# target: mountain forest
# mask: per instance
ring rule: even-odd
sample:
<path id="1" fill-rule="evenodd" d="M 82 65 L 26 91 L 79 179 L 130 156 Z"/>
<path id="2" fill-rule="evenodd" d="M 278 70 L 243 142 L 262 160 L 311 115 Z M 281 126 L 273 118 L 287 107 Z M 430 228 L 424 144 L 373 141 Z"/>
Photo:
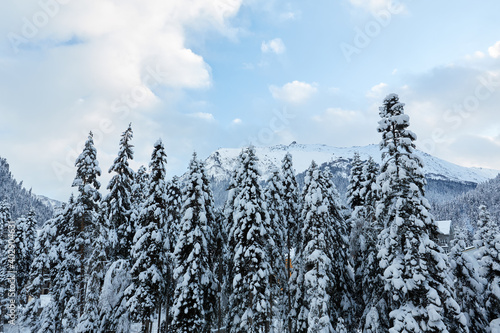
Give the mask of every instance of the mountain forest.
<path id="1" fill-rule="evenodd" d="M 113 176 L 105 188 L 99 181 L 102 172 L 91 132 L 75 165 L 74 194 L 53 212 L 28 192 L 31 201 L 8 200 L 25 189 L 11 178 L 5 159 L 0 160 L 0 178 L 3 188 L 16 189 L 2 192 L 0 208 L 0 248 L 1 254 L 0 287 L 1 323 L 5 332 L 64 333 L 136 332 L 323 333 L 497 332 L 495 327 L 500 327 L 500 176 L 478 185 L 464 184 L 446 188 L 445 183 L 425 178 L 423 160 L 415 152 L 416 134 L 409 129 L 410 120 L 397 94 L 389 94 L 379 109 L 380 163 L 354 155 L 347 180 L 342 183 L 327 164 L 318 165 L 314 160 L 301 176 L 295 174 L 293 157 L 289 152 L 263 183 L 254 146 L 242 148 L 230 177 L 216 197 L 204 162 L 194 153 L 185 176 L 166 179 L 167 154 L 160 139 L 153 146 L 149 166 L 133 170 L 128 163 L 134 158 L 133 133 L 131 125 L 122 133 L 117 156 L 108 171 Z M 453 220 L 454 236 L 446 253 L 439 240 L 438 218 Z M 433 192 L 431 205 L 425 191 Z"/>

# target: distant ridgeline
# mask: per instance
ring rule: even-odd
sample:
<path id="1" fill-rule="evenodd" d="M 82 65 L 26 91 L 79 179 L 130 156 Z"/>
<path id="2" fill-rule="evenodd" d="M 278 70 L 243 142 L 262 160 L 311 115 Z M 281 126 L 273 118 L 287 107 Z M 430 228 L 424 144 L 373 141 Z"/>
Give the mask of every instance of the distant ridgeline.
<path id="1" fill-rule="evenodd" d="M 427 176 L 426 197 L 433 208 L 438 206 L 440 210 L 439 213 L 443 212 L 442 207 L 450 204 L 456 197 L 460 197 L 470 191 L 476 189 L 478 183 L 467 181 L 461 181 L 446 179 L 435 179 Z M 342 201 L 345 205 L 347 188 L 349 183 L 348 176 L 350 173 L 352 158 L 347 158 L 329 162 L 322 163 L 319 167 L 322 171 L 328 169 L 332 175 L 332 179 L 340 195 Z M 227 197 L 227 188 L 229 185 L 229 179 L 217 179 L 212 176 L 210 180 L 214 196 L 215 206 L 222 207 Z M 305 172 L 300 172 L 296 175 L 299 188 L 302 189 L 304 181 Z M 438 214 L 445 220 L 449 217 L 445 214 Z M 477 205 L 473 209 L 477 216 Z M 260 182 L 264 185 L 265 181 Z"/>
<path id="2" fill-rule="evenodd" d="M 19 183 L 13 178 L 9 170 L 9 165 L 6 159 L 0 157 L 0 202 L 4 201 L 10 204 L 10 211 L 12 219 L 16 219 L 22 216 L 26 216 L 32 208 L 36 214 L 36 218 L 40 226 L 45 221 L 52 217 L 53 209 L 45 204 L 33 194 L 32 195 L 31 190 L 26 190 L 22 185 L 22 181 Z"/>

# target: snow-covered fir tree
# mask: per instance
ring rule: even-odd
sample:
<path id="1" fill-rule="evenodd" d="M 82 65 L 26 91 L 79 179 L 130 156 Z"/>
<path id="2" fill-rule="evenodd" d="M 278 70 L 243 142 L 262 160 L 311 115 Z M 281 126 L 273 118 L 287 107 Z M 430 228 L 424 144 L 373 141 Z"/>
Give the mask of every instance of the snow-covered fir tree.
<path id="1" fill-rule="evenodd" d="M 466 320 L 453 296 L 450 278 L 446 271 L 447 261 L 444 252 L 437 244 L 437 227 L 431 214 L 429 204 L 425 197 L 424 188 L 426 182 L 424 177 L 422 161 L 414 154 L 416 135 L 408 129 L 409 117 L 404 112 L 404 105 L 396 94 L 391 94 L 386 97 L 380 110 L 380 119 L 378 130 L 382 135 L 380 146 L 382 153 L 381 173 L 378 180 L 381 190 L 381 197 L 377 205 L 377 219 L 384 228 L 379 237 L 379 248 L 378 257 L 380 266 L 383 271 L 384 289 L 379 291 L 379 297 L 387 302 L 387 313 L 378 313 L 379 317 L 389 315 L 389 327 L 381 327 L 382 321 L 374 325 L 392 333 L 403 332 L 467 332 Z"/>
<path id="2" fill-rule="evenodd" d="M 364 198 L 360 195 L 361 185 L 364 180 L 363 177 L 363 162 L 361 161 L 359 153 L 355 152 L 351 164 L 351 168 L 349 178 L 349 183 L 346 194 L 348 207 L 352 210 L 355 210 L 356 207 L 364 206 Z"/>
<path id="3" fill-rule="evenodd" d="M 7 224 L 12 221 L 12 219 L 10 209 L 10 205 L 7 201 L 3 200 L 0 203 L 0 225 L 2 229 L 0 231 L 0 240 L 5 241 L 6 237 L 7 228 Z M 2 245 L 2 250 L 3 250 L 3 246 Z"/>
<path id="4" fill-rule="evenodd" d="M 101 196 L 98 191 L 100 184 L 96 179 L 101 173 L 97 159 L 97 153 L 94 146 L 92 133 L 90 133 L 84 147 L 83 151 L 76 160 L 75 165 L 77 169 L 75 178 L 72 185 L 78 189 L 78 194 L 76 198 L 72 196 L 59 218 L 55 220 L 54 242 L 50 251 L 53 262 L 54 275 L 51 281 L 51 302 L 43 309 L 39 326 L 39 332 L 73 332 L 77 325 L 79 316 L 83 313 L 85 302 L 85 293 L 86 279 L 88 272 L 88 260 L 92 252 L 91 241 L 99 216 L 99 207 Z"/>
<path id="5" fill-rule="evenodd" d="M 351 304 L 349 292 L 352 287 L 352 274 L 347 255 L 347 241 L 345 225 L 341 219 L 339 197 L 330 178 L 329 172 L 321 172 L 314 161 L 306 172 L 302 200 L 302 210 L 300 218 L 303 222 L 299 244 L 292 276 L 292 291 L 294 295 L 294 305 L 291 312 L 294 332 L 335 332 L 334 328 L 340 322 L 339 329 L 344 323 L 344 316 L 348 316 Z"/>
<path id="6" fill-rule="evenodd" d="M 20 298 L 19 300 L 21 305 L 25 305 L 28 299 L 26 289 L 29 279 L 30 268 L 34 258 L 34 254 L 33 249 L 35 244 L 36 232 L 36 227 L 37 223 L 35 213 L 32 209 L 27 216 L 17 220 L 16 225 L 16 270 L 17 288 Z"/>
<path id="7" fill-rule="evenodd" d="M 219 281 L 222 285 L 221 297 L 224 298 L 226 306 L 222 311 L 227 317 L 228 309 L 228 299 L 233 291 L 234 267 L 234 256 L 236 244 L 236 239 L 234 236 L 234 228 L 233 228 L 235 209 L 235 201 L 240 190 L 239 185 L 241 184 L 240 173 L 243 160 L 243 154 L 238 154 L 236 166 L 232 173 L 227 190 L 227 199 L 224 204 L 223 211 L 223 223 L 221 233 L 223 240 L 224 247 L 223 250 L 223 268 L 224 272 L 223 281 Z"/>
<path id="8" fill-rule="evenodd" d="M 79 313 L 78 293 L 81 289 L 80 283 L 82 283 L 81 273 L 82 265 L 81 263 L 80 248 L 76 242 L 80 225 L 75 222 L 75 200 L 72 194 L 62 213 L 54 220 L 50 231 L 51 247 L 49 251 L 50 265 L 49 275 L 51 286 L 50 290 L 51 300 L 43 309 L 40 315 L 38 322 L 34 323 L 37 333 L 48 332 L 53 333 L 68 332 L 72 332 L 77 324 Z"/>
<path id="9" fill-rule="evenodd" d="M 352 192 L 357 196 L 357 201 L 360 205 L 352 207 L 353 210 L 351 214 L 350 221 L 352 225 L 350 241 L 350 253 L 354 271 L 355 279 L 353 299 L 356 305 L 355 310 L 355 317 L 360 319 L 358 325 L 360 329 L 364 328 L 368 332 L 378 332 L 375 330 L 371 329 L 372 325 L 370 321 L 375 318 L 378 323 L 379 318 L 376 312 L 385 313 L 385 302 L 376 297 L 376 291 L 382 289 L 381 270 L 377 258 L 377 239 L 382 228 L 375 217 L 375 205 L 378 199 L 379 194 L 379 189 L 376 180 L 379 170 L 378 166 L 371 157 L 361 165 L 361 173 L 359 177 L 352 177 L 353 181 L 359 181 L 356 190 Z M 365 326 L 365 319 L 368 319 L 368 324 Z"/>
<path id="10" fill-rule="evenodd" d="M 486 315 L 486 311 L 484 307 L 484 294 L 485 281 L 479 275 L 475 268 L 471 257 L 463 252 L 466 248 L 467 236 L 464 229 L 455 229 L 455 235 L 449 255 L 450 272 L 452 276 L 455 289 L 456 299 L 467 319 L 467 323 L 470 332 L 483 332 L 488 325 Z"/>
<path id="11" fill-rule="evenodd" d="M 224 292 L 224 285 L 226 277 L 224 270 L 225 251 L 224 249 L 227 238 L 225 234 L 223 226 L 224 224 L 224 216 L 221 208 L 217 208 L 214 210 L 215 220 L 213 231 L 215 244 L 215 249 L 213 255 L 214 259 L 213 264 L 213 270 L 212 270 L 217 277 L 218 286 L 217 287 L 216 314 L 216 321 L 214 327 L 218 331 L 220 331 L 224 325 L 225 311 L 224 305 L 227 304 L 227 298 Z"/>
<path id="12" fill-rule="evenodd" d="M 335 259 L 331 257 L 330 248 L 333 241 L 333 233 L 328 198 L 325 188 L 321 186 L 321 173 L 314 161 L 306 173 L 304 184 L 303 206 L 301 216 L 303 223 L 300 251 L 300 262 L 297 262 L 303 274 L 304 290 L 304 308 L 301 312 L 308 312 L 306 317 L 304 313 L 305 327 L 308 332 L 333 332 L 333 326 L 334 320 L 331 316 L 334 309 L 331 308 L 331 300 L 334 280 L 332 263 Z"/>
<path id="13" fill-rule="evenodd" d="M 165 290 L 165 281 L 167 256 L 166 251 L 167 237 L 164 233 L 167 213 L 166 192 L 166 156 L 162 141 L 158 140 L 155 144 L 150 163 L 150 174 L 148 186 L 148 195 L 138 218 L 137 227 L 131 252 L 132 265 L 131 270 L 131 284 L 126 290 L 126 296 L 128 300 L 128 306 L 133 320 L 142 322 L 144 333 L 150 333 L 153 316 L 159 310 Z"/>
<path id="14" fill-rule="evenodd" d="M 332 252 L 333 258 L 336 258 L 333 263 L 334 289 L 335 298 L 333 298 L 333 306 L 335 310 L 334 316 L 338 322 L 341 322 L 347 329 L 351 330 L 355 319 L 352 315 L 354 305 L 352 300 L 354 279 L 353 270 L 349 260 L 349 239 L 348 226 L 346 221 L 348 217 L 346 213 L 346 207 L 341 204 L 340 196 L 333 182 L 333 178 L 329 168 L 322 172 L 321 183 L 328 195 L 329 209 L 333 233 Z"/>
<path id="15" fill-rule="evenodd" d="M 99 298 L 101 290 L 102 282 L 101 272 L 97 271 L 91 271 L 90 275 L 86 284 L 86 288 L 84 309 L 81 315 L 78 319 L 78 324 L 75 330 L 76 333 L 83 333 L 100 332 L 99 328 L 100 324 Z"/>
<path id="16" fill-rule="evenodd" d="M 23 310 L 20 315 L 20 323 L 30 328 L 32 332 L 39 332 L 40 326 L 40 322 L 46 320 L 47 312 L 38 313 L 42 310 L 41 303 L 41 296 L 50 281 L 53 281 L 56 274 L 55 266 L 57 257 L 57 248 L 56 239 L 58 227 L 64 221 L 66 209 L 62 207 L 55 210 L 55 217 L 46 221 L 42 227 L 39 235 L 36 239 L 33 251 L 33 261 L 30 267 L 29 274 L 29 283 L 26 288 L 26 293 L 31 299 Z"/>
<path id="17" fill-rule="evenodd" d="M 366 245 L 365 227 L 367 223 L 365 213 L 366 210 L 364 198 L 361 193 L 364 180 L 363 167 L 364 163 L 360 159 L 359 153 L 356 152 L 351 163 L 351 168 L 349 178 L 349 184 L 347 188 L 347 204 L 351 211 L 351 215 L 348 221 L 351 225 L 350 245 L 349 243 L 351 265 L 353 266 L 355 283 L 353 292 L 354 312 L 356 317 L 360 317 L 364 307 L 363 296 L 364 291 L 362 283 L 364 271 L 365 258 L 363 256 Z"/>
<path id="18" fill-rule="evenodd" d="M 292 251 L 298 242 L 297 236 L 300 234 L 301 226 L 298 219 L 300 212 L 300 197 L 299 190 L 293 166 L 292 155 L 288 152 L 286 153 L 282 161 L 281 171 L 283 179 L 283 194 L 282 192 L 283 205 L 284 240 L 287 249 L 286 260 L 287 279 L 286 280 L 285 290 L 287 298 L 287 304 L 286 308 L 289 315 L 292 307 L 292 297 L 290 287 L 290 278 L 292 274 Z M 291 332 L 292 326 L 291 318 L 289 318 L 287 324 L 287 330 Z"/>
<path id="19" fill-rule="evenodd" d="M 106 188 L 110 191 L 103 200 L 106 202 L 105 209 L 102 214 L 105 216 L 105 222 L 109 231 L 108 237 L 111 242 L 111 247 L 110 258 L 113 260 L 118 259 L 129 258 L 130 252 L 132 245 L 135 232 L 131 216 L 133 207 L 132 202 L 132 187 L 134 183 L 134 172 L 129 165 L 129 160 L 133 160 L 133 146 L 129 143 L 133 136 L 131 125 L 129 125 L 126 131 L 122 134 L 119 145 L 119 150 L 118 154 L 108 172 L 114 174 Z"/>
<path id="20" fill-rule="evenodd" d="M 109 259 L 107 251 L 112 247 L 108 237 L 109 231 L 105 222 L 106 216 L 101 213 L 92 233 L 92 253 L 88 261 L 88 278 L 86 282 L 84 310 L 80 317 L 76 331 L 78 333 L 84 333 L 99 332 L 103 331 L 103 324 L 101 322 L 102 312 L 110 311 L 108 308 L 103 308 L 99 306 L 99 300 L 106 270 L 109 265 Z M 100 211 L 106 212 L 105 208 Z M 108 326 L 105 331 L 110 329 Z M 103 205 L 107 204 L 103 201 Z"/>
<path id="21" fill-rule="evenodd" d="M 144 165 L 141 165 L 138 170 L 134 174 L 134 180 L 132 186 L 132 197 L 131 199 L 133 208 L 132 213 L 132 221 L 135 222 L 140 211 L 140 207 L 144 202 L 148 194 L 148 188 L 147 188 L 149 181 L 149 175 L 147 169 Z"/>
<path id="22" fill-rule="evenodd" d="M 267 247 L 274 244 L 268 229 L 269 219 L 264 194 L 259 183 L 259 172 L 257 168 L 257 159 L 254 147 L 249 147 L 240 152 L 240 168 L 237 172 L 238 185 L 239 189 L 234 201 L 233 218 L 229 235 L 228 244 L 234 244 L 233 252 L 229 254 L 233 260 L 233 267 L 232 292 L 229 297 L 229 302 L 227 318 L 227 331 L 233 333 L 247 332 L 249 333 L 269 331 L 270 325 L 270 319 L 268 315 L 270 308 L 269 299 L 270 293 L 269 278 L 273 274 Z"/>
<path id="23" fill-rule="evenodd" d="M 282 330 L 285 325 L 285 317 L 288 312 L 286 307 L 288 299 L 286 298 L 288 289 L 287 282 L 288 279 L 286 262 L 287 256 L 285 255 L 288 251 L 286 245 L 285 238 L 286 231 L 284 217 L 284 195 L 283 180 L 279 170 L 274 170 L 266 185 L 265 194 L 270 219 L 269 228 L 270 236 L 274 242 L 273 246 L 269 246 L 267 251 L 270 256 L 270 263 L 272 267 L 273 274 L 270 280 L 270 298 L 269 302 L 271 306 L 268 317 L 273 318 L 272 324 L 276 331 Z"/>
<path id="24" fill-rule="evenodd" d="M 72 209 L 73 215 L 70 222 L 71 226 L 66 235 L 65 243 L 68 247 L 64 250 L 73 256 L 68 258 L 69 269 L 75 269 L 71 265 L 79 263 L 80 267 L 77 271 L 78 273 L 77 280 L 78 290 L 76 296 L 76 301 L 79 308 L 75 311 L 79 314 L 82 312 L 84 304 L 86 275 L 88 274 L 88 259 L 92 253 L 91 242 L 92 236 L 98 222 L 100 213 L 99 208 L 102 197 L 99 191 L 100 183 L 97 178 L 102 174 L 97 159 L 97 152 L 94 144 L 92 131 L 90 132 L 83 151 L 77 159 L 75 165 L 77 168 L 76 175 L 72 185 L 78 189 L 78 194 Z"/>
<path id="25" fill-rule="evenodd" d="M 485 279 L 484 302 L 484 306 L 487 312 L 488 322 L 500 318 L 500 231 L 497 223 L 492 219 L 486 206 L 482 205 L 479 208 L 479 218 L 477 224 L 477 231 L 474 240 L 474 245 L 477 249 L 476 257 L 479 263 L 479 273 L 481 277 Z"/>
<path id="26" fill-rule="evenodd" d="M 9 225 L 13 222 L 11 217 L 10 204 L 3 200 L 0 204 L 0 266 L 1 264 L 0 271 L 0 325 L 2 325 L 4 321 L 8 321 L 7 313 L 8 305 L 8 294 L 9 284 L 8 279 L 11 274 L 8 274 L 9 268 L 8 243 L 8 235 Z M 15 261 L 15 257 L 11 256 L 11 261 Z M 11 224 L 13 228 L 15 224 Z"/>
<path id="27" fill-rule="evenodd" d="M 168 235 L 166 247 L 167 249 L 166 278 L 166 282 L 164 298 L 164 303 L 166 316 L 165 321 L 162 325 L 166 327 L 167 331 L 172 321 L 172 313 L 171 308 L 173 304 L 175 284 L 173 271 L 174 269 L 174 253 L 180 228 L 182 201 L 182 192 L 179 178 L 175 176 L 167 183 L 166 198 L 168 210 L 167 218 L 165 226 L 165 234 Z"/>
<path id="28" fill-rule="evenodd" d="M 377 183 L 377 178 L 379 174 L 379 168 L 378 164 L 374 161 L 372 157 L 368 157 L 370 158 L 364 162 L 362 170 L 362 177 L 363 181 L 361 185 L 360 192 L 360 196 L 363 198 L 364 206 L 368 206 L 373 212 L 370 213 L 375 217 L 375 205 L 379 198 L 379 194 L 380 190 Z"/>
<path id="29" fill-rule="evenodd" d="M 213 209 L 213 198 L 207 178 L 205 174 L 203 163 L 197 160 L 195 154 L 190 164 L 183 193 L 182 216 L 178 240 L 174 252 L 175 264 L 174 277 L 177 282 L 174 295 L 173 316 L 172 327 L 175 332 L 183 333 L 196 332 L 210 332 L 215 318 L 215 312 L 214 308 L 218 283 L 215 275 L 212 271 L 212 251 L 214 237 L 212 228 L 215 222 L 215 217 Z"/>
<path id="30" fill-rule="evenodd" d="M 175 249 L 177 242 L 177 238 L 180 231 L 181 225 L 182 192 L 181 186 L 180 182 L 179 177 L 175 176 L 167 183 L 167 202 L 169 209 L 167 227 L 166 231 L 170 236 L 169 252 L 173 253 Z"/>

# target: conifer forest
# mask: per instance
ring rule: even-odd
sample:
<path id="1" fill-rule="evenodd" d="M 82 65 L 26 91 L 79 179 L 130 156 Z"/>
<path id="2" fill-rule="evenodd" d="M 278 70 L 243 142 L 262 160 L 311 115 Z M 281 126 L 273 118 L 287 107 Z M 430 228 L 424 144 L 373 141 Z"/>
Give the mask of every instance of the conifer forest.
<path id="1" fill-rule="evenodd" d="M 1 327 L 7 332 L 58 333 L 200 332 L 255 333 L 413 333 L 498 332 L 500 317 L 500 228 L 497 219 L 498 204 L 463 198 L 474 212 L 474 231 L 456 227 L 454 238 L 446 251 L 439 239 L 439 230 L 426 194 L 427 183 L 422 159 L 415 154 L 416 134 L 410 130 L 410 120 L 397 94 L 389 94 L 379 107 L 380 163 L 355 155 L 348 179 L 346 200 L 341 198 L 330 171 L 311 161 L 302 181 L 298 182 L 292 155 L 288 152 L 268 179 L 262 181 L 254 146 L 241 149 L 221 207 L 215 205 L 211 184 L 203 161 L 194 153 L 185 174 L 180 177 L 166 175 L 167 152 L 161 138 L 153 145 L 149 166 L 133 170 L 130 164 L 134 157 L 132 124 L 122 133 L 116 158 L 107 171 L 113 176 L 108 184 L 101 184 L 102 171 L 92 131 L 75 163 L 73 194 L 40 227 L 34 210 L 24 216 L 12 216 L 18 211 L 6 202 L 0 204 L 2 267 L 0 274 Z M 448 207 L 437 207 L 436 211 L 451 215 Z"/>

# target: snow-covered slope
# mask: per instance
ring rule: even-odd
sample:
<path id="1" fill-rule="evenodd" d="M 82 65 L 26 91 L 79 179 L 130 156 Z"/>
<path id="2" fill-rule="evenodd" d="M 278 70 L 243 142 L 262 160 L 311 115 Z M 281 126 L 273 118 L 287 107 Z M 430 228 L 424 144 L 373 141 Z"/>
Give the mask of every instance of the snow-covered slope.
<path id="1" fill-rule="evenodd" d="M 268 147 L 256 147 L 256 153 L 259 159 L 259 166 L 263 179 L 268 179 L 273 169 L 281 167 L 281 161 L 287 152 L 292 153 L 294 166 L 297 174 L 305 171 L 313 160 L 318 164 L 330 162 L 339 167 L 344 167 L 348 165 L 353 157 L 355 152 L 359 153 L 362 160 L 366 160 L 370 155 L 377 163 L 381 163 L 381 154 L 378 145 L 374 145 L 350 147 L 333 147 L 325 145 L 299 144 L 293 142 L 290 146 L 280 145 Z M 477 168 L 470 168 L 457 165 L 432 156 L 426 153 L 417 150 L 416 154 L 424 160 L 424 170 L 427 178 L 460 182 L 480 183 L 493 178 L 500 173 L 500 170 Z M 208 175 L 219 181 L 228 179 L 236 164 L 237 158 L 242 149 L 221 148 L 210 155 L 206 160 L 206 167 Z"/>
<path id="2" fill-rule="evenodd" d="M 45 196 L 41 195 L 33 194 L 34 198 L 35 197 L 47 206 L 52 208 L 53 209 L 61 207 L 63 204 L 63 203 L 57 200 L 49 198 Z"/>

